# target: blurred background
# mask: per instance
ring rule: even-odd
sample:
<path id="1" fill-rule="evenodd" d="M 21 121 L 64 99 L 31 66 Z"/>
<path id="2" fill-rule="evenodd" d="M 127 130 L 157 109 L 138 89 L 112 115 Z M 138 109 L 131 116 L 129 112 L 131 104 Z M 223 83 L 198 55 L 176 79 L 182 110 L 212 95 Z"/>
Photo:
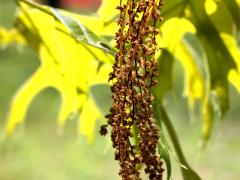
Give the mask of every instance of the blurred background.
<path id="1" fill-rule="evenodd" d="M 77 123 L 75 119 L 71 119 L 67 123 L 65 131 L 63 135 L 59 135 L 56 120 L 57 113 L 59 109 L 60 98 L 58 93 L 52 89 L 47 89 L 36 97 L 28 112 L 25 124 L 17 129 L 12 137 L 4 139 L 4 129 L 7 113 L 12 97 L 16 91 L 38 67 L 39 63 L 38 58 L 32 49 L 19 47 L 15 45 L 11 45 L 8 47 L 1 47 L 0 50 L 0 180 L 110 180 L 120 180 L 118 173 L 118 165 L 113 159 L 113 153 L 109 139 L 98 135 L 98 130 L 101 124 L 99 121 L 96 127 L 96 135 L 93 143 L 90 145 L 84 137 L 78 137 L 76 129 Z M 224 122 L 217 121 L 214 128 L 213 138 L 205 150 L 201 150 L 200 146 L 201 142 L 201 123 L 200 118 L 197 114 L 193 117 L 192 113 L 187 111 L 187 102 L 182 96 L 183 81 L 181 64 L 176 63 L 174 71 L 175 88 L 173 92 L 169 94 L 166 103 L 169 114 L 174 124 L 180 139 L 182 147 L 187 159 L 195 170 L 199 173 L 203 180 L 236 180 L 240 179 L 240 104 L 240 95 L 230 86 L 231 98 L 231 109 L 228 113 Z M 47 2 L 56 7 L 60 7 L 79 12 L 95 12 L 100 3 L 100 0 L 63 0 L 58 3 L 52 1 Z M 11 27 L 16 10 L 16 5 L 13 0 L 0 0 L 0 26 Z M 173 170 L 172 176 L 174 180 L 180 180 L 181 176 L 176 157 L 172 152 L 172 158 Z"/>
<path id="2" fill-rule="evenodd" d="M 98 9 L 99 5 L 101 4 L 101 0 L 35 0 L 36 2 L 44 4 L 47 4 L 53 7 L 62 8 L 74 11 L 88 11 L 92 12 Z"/>

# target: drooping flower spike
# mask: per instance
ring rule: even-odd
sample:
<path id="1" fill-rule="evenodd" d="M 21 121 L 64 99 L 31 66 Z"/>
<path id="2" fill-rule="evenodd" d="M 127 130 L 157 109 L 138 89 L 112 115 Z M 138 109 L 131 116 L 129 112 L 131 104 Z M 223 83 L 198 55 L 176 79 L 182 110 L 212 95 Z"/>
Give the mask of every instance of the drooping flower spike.
<path id="1" fill-rule="evenodd" d="M 145 173 L 149 174 L 150 180 L 161 180 L 163 171 L 162 164 L 156 150 L 159 139 L 159 130 L 154 120 L 153 103 L 154 98 L 151 92 L 153 86 L 157 84 L 156 75 L 157 77 L 157 63 L 155 59 L 155 53 L 159 49 L 156 42 L 156 36 L 159 32 L 155 24 L 163 19 L 160 14 L 160 8 L 163 2 L 155 0 L 128 0 L 125 5 L 121 3 L 117 8 L 120 12 L 120 17 L 118 21 L 119 29 L 115 36 L 116 42 L 116 47 L 118 51 L 115 57 L 115 62 L 113 66 L 113 71 L 110 75 L 109 80 L 113 82 L 112 90 L 114 103 L 113 103 L 109 113 L 106 117 L 109 122 L 101 127 L 100 133 L 104 135 L 107 133 L 107 126 L 110 125 L 112 127 L 111 138 L 115 152 L 115 159 L 120 163 L 120 176 L 125 180 L 129 180 L 133 179 L 140 180 L 140 166 L 145 164 Z"/>

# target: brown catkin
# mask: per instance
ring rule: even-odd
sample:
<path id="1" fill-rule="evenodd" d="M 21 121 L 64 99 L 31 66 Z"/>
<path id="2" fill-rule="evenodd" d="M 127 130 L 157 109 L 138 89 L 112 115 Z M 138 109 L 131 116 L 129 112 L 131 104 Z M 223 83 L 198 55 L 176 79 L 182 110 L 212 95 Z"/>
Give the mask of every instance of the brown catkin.
<path id="1" fill-rule="evenodd" d="M 157 84 L 156 75 L 157 77 L 157 63 L 155 59 L 155 54 L 158 49 L 155 37 L 159 32 L 155 24 L 163 19 L 160 14 L 160 8 L 163 4 L 162 0 L 127 0 L 126 4 L 120 4 L 117 8 L 120 12 L 120 17 L 118 21 L 119 29 L 115 36 L 116 42 L 116 47 L 118 51 L 115 57 L 115 62 L 113 66 L 113 71 L 110 75 L 109 80 L 114 81 L 111 89 L 113 93 L 113 98 L 114 102 L 111 107 L 110 112 L 106 117 L 108 119 L 107 124 L 102 126 L 100 132 L 104 136 L 107 132 L 107 126 L 110 125 L 112 127 L 111 138 L 115 152 L 115 159 L 120 163 L 120 171 L 119 173 L 123 180 L 140 180 L 139 165 L 145 165 L 145 171 L 151 180 L 161 180 L 163 170 L 161 161 L 157 151 L 157 146 L 159 139 L 159 130 L 155 123 L 153 107 L 153 102 L 154 98 L 151 92 L 153 86 Z M 133 129 L 136 133 L 133 136 Z M 133 142 L 134 137 L 137 141 Z"/>

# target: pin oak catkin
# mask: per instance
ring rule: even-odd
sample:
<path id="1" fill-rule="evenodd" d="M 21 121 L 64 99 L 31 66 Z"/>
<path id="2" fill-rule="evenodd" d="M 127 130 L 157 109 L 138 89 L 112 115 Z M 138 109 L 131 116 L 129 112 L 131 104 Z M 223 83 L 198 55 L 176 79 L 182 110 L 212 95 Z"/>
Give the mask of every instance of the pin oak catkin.
<path id="1" fill-rule="evenodd" d="M 111 89 L 114 101 L 111 107 L 110 112 L 106 117 L 108 120 L 106 125 L 102 125 L 100 132 L 104 136 L 107 132 L 107 127 L 111 125 L 111 138 L 115 152 L 115 159 L 119 161 L 120 169 L 119 175 L 125 180 L 140 180 L 140 168 L 143 164 L 144 172 L 148 175 L 150 180 L 161 180 L 163 171 L 162 164 L 160 157 L 157 152 L 157 146 L 159 139 L 159 130 L 154 119 L 153 100 L 152 89 L 157 83 L 157 62 L 155 59 L 155 54 L 159 49 L 156 42 L 156 37 L 159 33 L 156 24 L 162 20 L 160 9 L 163 4 L 163 0 L 127 0 L 126 4 L 120 1 L 120 5 L 116 8 L 120 11 L 120 16 L 118 21 L 119 29 L 115 36 L 117 52 L 115 58 L 115 62 L 113 66 L 113 70 L 108 80 L 113 82 Z"/>

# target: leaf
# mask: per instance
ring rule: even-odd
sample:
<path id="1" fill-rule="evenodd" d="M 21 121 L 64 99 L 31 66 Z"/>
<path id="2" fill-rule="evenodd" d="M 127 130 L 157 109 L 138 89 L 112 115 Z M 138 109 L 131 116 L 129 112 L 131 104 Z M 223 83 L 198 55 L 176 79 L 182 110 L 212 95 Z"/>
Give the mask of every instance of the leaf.
<path id="1" fill-rule="evenodd" d="M 25 118 L 27 110 L 29 106 L 33 99 L 37 94 L 48 86 L 48 82 L 44 80 L 48 78 L 45 76 L 44 69 L 38 69 L 34 74 L 18 91 L 14 97 L 12 101 L 10 109 L 8 113 L 7 124 L 6 129 L 8 134 L 12 134 L 12 133 L 16 126 L 17 125 L 22 122 Z"/>
<path id="2" fill-rule="evenodd" d="M 235 0 L 235 1 L 240 7 L 240 0 Z"/>
<path id="3" fill-rule="evenodd" d="M 189 107 L 193 109 L 195 101 L 200 99 L 201 100 L 205 94 L 205 84 L 203 76 L 198 68 L 199 67 L 196 62 L 192 55 L 189 51 L 190 50 L 186 48 L 183 43 L 178 45 L 175 54 L 176 56 L 179 60 L 183 66 L 185 75 L 183 76 L 185 77 L 184 94 L 188 99 Z"/>
<path id="4" fill-rule="evenodd" d="M 225 5 L 229 3 L 227 3 L 224 1 L 219 1 L 209 0 L 214 2 L 216 6 L 216 10 L 212 14 L 208 14 L 208 17 L 211 21 L 213 25 L 214 25 L 218 32 L 223 32 L 232 34 L 233 32 L 237 30 L 237 26 L 238 26 L 234 20 L 231 13 L 231 9 L 227 9 L 229 8 Z M 224 23 L 224 27 L 223 25 Z"/>
<path id="5" fill-rule="evenodd" d="M 223 1 L 223 2 L 228 9 L 231 14 L 234 21 L 236 25 L 237 29 L 237 31 L 239 31 L 240 25 L 240 20 L 239 22 L 240 16 L 240 10 L 239 6 L 235 0 L 231 0 L 233 1 Z M 238 3 L 240 2 L 239 0 Z"/>
<path id="6" fill-rule="evenodd" d="M 89 98 L 82 108 L 82 110 L 80 114 L 80 118 L 79 131 L 80 134 L 85 135 L 88 137 L 88 141 L 91 143 L 93 140 L 93 136 L 95 128 L 95 124 L 96 120 L 100 118 L 101 116 L 100 112 L 99 111 L 96 107 L 96 106 L 93 101 Z"/>
<path id="7" fill-rule="evenodd" d="M 66 52 L 61 44 L 62 43 L 57 32 L 56 33 L 55 24 L 56 23 L 53 17 L 48 14 L 44 13 L 40 12 L 42 11 L 35 10 L 37 11 L 25 11 L 26 15 L 30 22 L 34 27 L 33 31 L 35 31 L 41 39 L 42 43 L 44 43 L 48 49 L 50 53 L 53 58 L 52 60 L 57 64 L 60 65 L 66 61 Z M 61 67 L 62 69 L 65 67 Z"/>
<path id="8" fill-rule="evenodd" d="M 222 118 L 229 107 L 228 86 L 228 74 L 234 69 L 238 69 L 234 60 L 226 47 L 219 34 L 219 31 L 224 31 L 229 32 L 223 25 L 217 27 L 218 23 L 213 23 L 214 19 L 213 16 L 215 13 L 211 17 L 206 14 L 204 5 L 205 1 L 203 0 L 197 2 L 193 0 L 185 1 L 178 0 L 174 2 L 170 0 L 169 4 L 163 12 L 167 18 L 167 19 L 178 16 L 188 18 L 189 20 L 197 30 L 197 36 L 200 42 L 204 48 L 206 54 L 207 62 L 208 63 L 206 67 L 209 73 L 210 82 L 207 85 L 206 96 L 212 96 L 211 93 L 216 97 L 220 112 Z M 234 25 L 234 22 L 231 18 L 229 12 L 224 12 L 224 18 L 229 24 L 227 27 Z M 170 53 L 175 53 L 172 51 L 177 43 L 175 43 L 177 38 L 172 38 L 173 40 L 168 46 L 170 47 Z M 234 77 L 237 81 L 238 78 L 237 73 L 234 73 Z M 221 9 L 222 8 L 218 8 L 216 12 L 219 13 Z M 192 94 L 192 95 L 188 97 L 193 97 L 196 95 Z M 174 33 L 173 35 L 168 37 L 174 37 Z M 201 101 L 203 102 L 204 97 Z M 174 45 L 172 47 L 171 43 Z M 190 79 L 194 78 L 196 77 L 192 77 Z M 212 122 L 211 120 L 207 122 Z M 207 114 L 211 114 L 210 112 Z"/>
<path id="9" fill-rule="evenodd" d="M 56 19 L 49 9 L 44 6 L 28 3 L 24 4 L 25 2 L 21 4 L 22 13 L 21 11 L 15 24 L 18 30 L 18 32 L 31 47 L 39 54 L 40 58 L 41 64 L 37 71 L 26 84 L 18 93 L 14 99 L 10 109 L 10 113 L 7 122 L 7 130 L 10 134 L 17 124 L 23 121 L 33 98 L 46 87 L 51 87 L 57 90 L 60 94 L 62 100 L 59 114 L 58 115 L 58 121 L 61 128 L 63 129 L 65 123 L 72 114 L 77 115 L 81 109 L 82 110 L 80 114 L 81 124 L 79 128 L 79 132 L 88 136 L 89 141 L 92 141 L 95 121 L 100 115 L 99 111 L 93 101 L 91 96 L 89 96 L 89 90 L 91 86 L 100 83 L 107 83 L 108 74 L 111 69 L 111 64 L 113 57 L 108 56 L 100 49 L 87 44 L 82 41 L 79 43 L 67 30 L 65 25 Z M 91 110 L 94 112 L 92 117 L 90 119 L 88 114 Z"/>
<path id="10" fill-rule="evenodd" d="M 119 12 L 116 8 L 116 7 L 121 4 L 120 3 L 121 1 L 117 0 L 111 0 L 113 1 L 106 0 L 102 0 L 102 3 L 98 11 L 98 14 L 101 19 L 106 22 L 111 21 L 113 17 L 115 17 Z M 125 4 L 127 0 L 122 0 L 122 3 L 123 4 Z"/>
<path id="11" fill-rule="evenodd" d="M 170 148 L 164 136 L 162 135 L 161 135 L 158 146 L 158 151 L 160 155 L 160 158 L 164 160 L 166 164 L 167 172 L 167 179 L 169 180 L 171 177 L 172 169 L 171 165 L 170 152 Z"/>
<path id="12" fill-rule="evenodd" d="M 210 97 L 208 96 L 211 96 L 207 94 L 202 103 L 201 108 L 201 109 L 203 120 L 202 133 L 204 142 L 203 143 L 203 147 L 205 147 L 205 144 L 206 146 L 209 139 L 211 136 L 212 131 L 213 127 L 213 107 L 210 101 Z"/>
<path id="13" fill-rule="evenodd" d="M 198 27 L 197 32 L 197 34 L 206 51 L 208 59 L 209 64 L 210 72 L 212 76 L 211 79 L 213 84 L 215 79 L 219 79 L 226 75 L 231 68 L 235 68 L 236 66 L 229 52 L 221 39 L 220 35 L 207 16 L 204 10 L 203 4 L 203 0 L 200 1 L 200 3 L 196 3 L 196 2 L 191 0 L 190 3 L 191 11 L 193 14 L 194 20 L 193 20 L 196 27 Z M 219 71 L 222 71 L 221 75 L 217 76 L 217 74 L 220 75 Z M 222 78 L 225 79 L 227 78 Z"/>
<path id="14" fill-rule="evenodd" d="M 239 93 L 240 91 L 240 82 L 239 84 L 240 80 L 240 74 L 238 69 L 238 71 L 233 69 L 231 70 L 230 70 L 228 78 L 229 80 L 234 86 L 237 90 Z"/>
<path id="15" fill-rule="evenodd" d="M 228 79 L 238 91 L 239 93 L 240 91 L 240 58 L 239 60 L 240 54 L 240 49 L 237 43 L 237 40 L 235 39 L 230 35 L 225 33 L 221 33 L 221 37 L 224 43 L 228 49 L 231 54 L 231 55 L 234 59 L 235 63 L 236 63 L 237 67 L 236 69 L 231 69 L 228 75 Z"/>
<path id="16" fill-rule="evenodd" d="M 82 41 L 88 44 L 101 49 L 108 53 L 109 53 L 113 54 L 114 52 L 107 43 L 105 43 L 103 39 L 96 35 L 86 27 L 80 22 L 69 16 L 67 16 L 63 14 L 58 10 L 56 9 L 52 9 L 53 12 L 58 19 L 68 28 L 75 39 L 75 40 L 80 41 Z"/>
<path id="17" fill-rule="evenodd" d="M 26 113 L 34 97 L 44 89 L 48 87 L 54 88 L 59 91 L 62 98 L 62 103 L 61 108 L 58 119 L 60 125 L 64 125 L 65 122 L 70 114 L 77 111 L 78 109 L 82 107 L 83 103 L 82 99 L 84 95 L 78 95 L 76 90 L 76 86 L 72 85 L 70 81 L 59 73 L 59 69 L 53 64 L 49 63 L 47 64 L 43 64 L 31 77 L 18 92 L 14 98 L 10 108 L 9 116 L 7 120 L 7 131 L 10 135 L 18 123 L 22 122 L 25 118 Z M 49 62 L 54 62 L 50 59 L 52 58 L 49 54 L 45 46 L 41 46 L 40 51 L 41 58 Z"/>
<path id="18" fill-rule="evenodd" d="M 154 117 L 159 128 L 161 133 L 158 145 L 158 151 L 160 155 L 160 158 L 164 160 L 166 164 L 167 170 L 167 179 L 169 180 L 171 177 L 171 173 L 172 169 L 171 165 L 170 150 L 171 150 L 169 145 L 164 136 L 162 125 L 161 115 L 159 109 L 159 105 L 160 101 L 156 98 L 155 97 L 153 106 L 154 110 Z"/>
<path id="19" fill-rule="evenodd" d="M 207 54 L 209 61 L 213 61 L 209 59 L 216 59 L 214 60 L 219 61 L 218 58 L 226 60 L 220 60 L 226 62 L 216 63 L 223 66 L 223 68 L 214 67 L 217 69 L 225 73 L 221 76 L 227 77 L 227 73 L 231 71 L 228 69 L 237 69 L 233 62 L 231 57 L 224 46 L 223 42 L 222 42 L 220 37 L 218 31 L 232 32 L 232 28 L 235 24 L 238 28 L 239 20 L 239 7 L 236 3 L 236 1 L 222 2 L 224 1 L 217 1 L 218 8 L 216 12 L 209 16 L 205 13 L 204 0 L 198 3 L 192 0 L 188 1 L 178 0 L 176 1 L 170 0 L 165 6 L 163 10 L 163 14 L 166 20 L 175 17 L 185 17 L 189 19 L 194 25 L 198 29 L 198 37 L 203 36 L 199 39 L 205 48 L 209 47 L 204 44 L 209 42 L 209 46 L 212 47 Z M 211 82 L 212 88 L 214 91 L 215 86 L 213 82 L 213 76 L 218 76 L 212 72 L 216 71 L 212 69 L 215 62 L 209 62 L 212 64 L 210 68 L 211 72 L 209 73 L 212 75 Z M 220 102 L 226 101 L 221 105 L 223 110 L 224 109 L 223 105 L 225 103 L 225 112 L 227 108 L 226 104 L 228 100 L 227 99 L 223 100 L 224 96 Z M 216 83 L 219 84 L 223 84 L 220 86 L 225 86 L 225 87 L 221 87 L 227 94 L 226 87 L 227 83 Z M 211 52 L 216 56 L 209 58 Z M 219 53 L 215 53 L 216 49 L 217 48 Z M 220 100 L 222 95 L 219 95 Z M 223 23 L 226 26 L 222 26 Z M 210 36 L 211 40 L 208 40 Z M 221 55 L 216 55 L 217 54 L 223 54 Z M 217 29 L 214 27 L 216 25 Z M 237 3 L 239 4 L 239 0 Z M 222 70 L 227 69 L 229 70 Z"/>
<path id="20" fill-rule="evenodd" d="M 93 61 L 90 63 L 90 67 L 88 71 L 88 78 L 89 86 L 95 85 L 98 84 L 108 84 L 108 81 L 109 75 L 112 70 L 112 65 L 107 63 L 102 63 L 97 61 Z"/>
<path id="21" fill-rule="evenodd" d="M 25 43 L 25 41 L 18 31 L 19 30 L 15 29 L 8 30 L 4 28 L 0 28 L 0 44 L 1 46 L 5 46 L 11 43 L 15 43 L 16 41 L 16 43 L 24 45 Z"/>
<path id="22" fill-rule="evenodd" d="M 110 0 L 112 1 L 106 0 L 102 0 L 102 3 L 97 13 L 97 14 L 99 18 L 103 23 L 103 26 L 102 35 L 109 38 L 113 47 L 115 47 L 116 43 L 113 37 L 114 37 L 119 28 L 118 24 L 116 23 L 118 18 L 119 18 L 120 13 L 119 10 L 116 9 L 116 7 L 120 5 L 120 3 L 121 1 L 123 5 L 124 4 L 128 1 L 126 0 L 120 0 L 122 1 L 116 0 Z"/>
<path id="23" fill-rule="evenodd" d="M 173 62 L 174 60 L 172 54 L 170 54 L 167 50 L 163 49 L 159 58 L 158 59 L 158 75 L 157 77 L 158 83 L 154 88 L 154 92 L 158 99 L 162 101 L 163 100 L 166 93 L 167 92 L 171 90 L 172 86 L 172 72 Z"/>
<path id="24" fill-rule="evenodd" d="M 195 33 L 196 31 L 196 30 L 192 23 L 188 20 L 184 18 L 172 18 L 164 22 L 164 24 L 162 25 L 160 30 L 162 35 L 162 39 L 159 40 L 159 42 L 160 46 L 163 41 L 162 47 L 168 49 L 169 52 L 173 54 L 177 44 L 181 41 L 186 33 Z"/>
<path id="25" fill-rule="evenodd" d="M 178 137 L 172 124 L 171 121 L 168 116 L 164 108 L 160 103 L 159 105 L 159 110 L 161 117 L 161 119 L 165 126 L 167 130 L 176 153 L 181 165 L 181 169 L 182 175 L 184 180 L 201 180 L 201 179 L 197 173 L 192 169 L 186 160 L 183 153 L 179 142 Z"/>
<path id="26" fill-rule="evenodd" d="M 78 19 L 74 18 L 77 16 L 70 17 L 71 13 L 66 13 L 67 15 L 64 14 L 65 11 L 61 11 L 47 6 L 40 5 L 36 3 L 24 0 L 19 0 L 20 4 L 27 5 L 36 9 L 37 9 L 43 13 L 40 14 L 47 16 L 47 15 L 52 16 L 55 20 L 59 21 L 68 29 L 75 40 L 78 41 L 84 42 L 92 46 L 99 48 L 107 53 L 109 53 L 113 54 L 114 52 L 113 47 L 112 49 L 105 40 L 98 35 L 98 36 L 90 30 L 80 21 L 84 19 L 82 15 L 82 17 Z M 24 6 L 20 6 L 23 8 L 24 10 Z M 43 19 L 39 18 L 41 19 L 40 23 Z M 25 13 L 27 12 L 29 11 L 25 11 Z M 98 29 L 101 30 L 102 28 Z"/>
<path id="27" fill-rule="evenodd" d="M 211 90 L 210 73 L 208 69 L 208 65 L 206 57 L 206 54 L 197 37 L 193 36 L 192 34 L 188 33 L 187 35 L 186 33 L 184 40 L 183 39 L 184 51 L 182 52 L 180 50 L 180 54 L 185 51 L 186 55 L 183 55 L 182 60 L 183 61 L 190 61 L 190 63 L 182 63 L 186 65 L 185 70 L 186 74 L 189 71 L 194 74 L 188 75 L 186 75 L 185 78 L 191 78 L 195 77 L 195 79 L 189 80 L 188 81 L 193 83 L 187 83 L 185 89 L 189 87 L 189 91 L 186 95 L 190 96 L 189 97 L 190 104 L 189 104 L 192 109 L 194 101 L 199 99 L 201 103 L 200 104 L 201 114 L 203 122 L 202 128 L 202 132 L 204 141 L 204 145 L 207 145 L 206 144 L 209 139 L 211 135 L 213 124 L 213 107 L 211 101 Z M 200 88 L 198 85 L 194 89 L 194 83 L 200 84 Z M 190 65 L 190 67 L 187 66 Z"/>
<path id="28" fill-rule="evenodd" d="M 79 109 L 81 109 L 87 97 L 87 94 L 82 93 L 78 93 L 77 88 L 77 85 L 72 82 L 74 80 L 69 78 L 69 76 L 63 76 L 61 72 L 61 70 L 54 62 L 53 58 L 49 53 L 48 48 L 47 50 L 46 46 L 42 46 L 39 50 L 41 60 L 47 62 L 42 64 L 42 69 L 44 69 L 43 76 L 46 76 L 48 81 L 48 86 L 51 87 L 55 88 L 60 94 L 61 98 L 61 104 L 60 111 L 58 116 L 58 120 L 60 127 L 63 127 L 70 114 L 75 113 L 77 113 Z M 83 86 L 79 87 L 78 88 L 84 88 L 84 83 Z"/>
<path id="29" fill-rule="evenodd" d="M 158 97 L 161 101 L 164 97 L 164 96 L 167 91 L 171 90 L 172 85 L 171 78 L 172 69 L 174 58 L 175 50 L 178 43 L 183 39 L 184 35 L 188 32 L 190 32 L 194 33 L 196 31 L 192 24 L 187 20 L 183 18 L 174 18 L 167 20 L 161 27 L 162 36 L 159 40 L 158 38 L 159 44 L 163 41 L 162 47 L 164 48 L 161 53 L 159 58 L 158 59 L 158 67 L 159 71 L 158 78 L 159 83 L 155 88 L 155 93 Z"/>
<path id="30" fill-rule="evenodd" d="M 206 0 L 205 3 L 205 9 L 207 14 L 210 15 L 215 13 L 218 7 L 217 8 L 217 4 L 215 0 Z"/>
<path id="31" fill-rule="evenodd" d="M 188 4 L 188 2 L 183 0 L 168 0 L 168 3 L 165 3 L 164 8 L 162 10 L 162 14 L 165 19 L 169 19 L 173 17 L 179 17 L 181 18 L 184 14 L 184 12 Z"/>

